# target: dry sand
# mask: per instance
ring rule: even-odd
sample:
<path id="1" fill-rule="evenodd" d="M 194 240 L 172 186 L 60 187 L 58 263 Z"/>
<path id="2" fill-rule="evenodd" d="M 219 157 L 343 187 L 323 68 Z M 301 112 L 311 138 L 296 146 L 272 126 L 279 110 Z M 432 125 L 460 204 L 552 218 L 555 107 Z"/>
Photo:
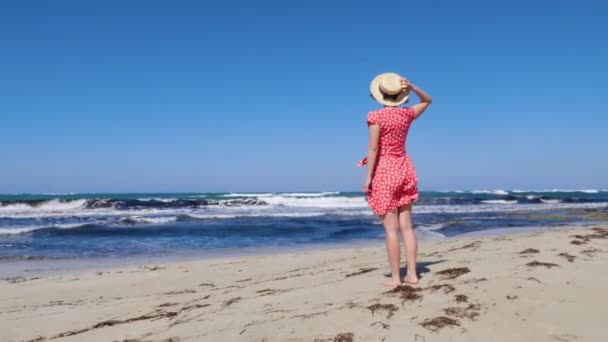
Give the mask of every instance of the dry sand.
<path id="1" fill-rule="evenodd" d="M 381 286 L 388 268 L 383 245 L 252 257 L 176 262 L 166 264 L 83 271 L 76 273 L 48 275 L 37 279 L 9 278 L 0 282 L 0 341 L 359 341 L 413 341 L 417 342 L 456 341 L 602 341 L 608 340 L 608 248 L 608 229 L 586 227 L 531 234 L 421 242 L 419 268 L 422 278 L 419 288 L 402 287 L 390 293 Z"/>

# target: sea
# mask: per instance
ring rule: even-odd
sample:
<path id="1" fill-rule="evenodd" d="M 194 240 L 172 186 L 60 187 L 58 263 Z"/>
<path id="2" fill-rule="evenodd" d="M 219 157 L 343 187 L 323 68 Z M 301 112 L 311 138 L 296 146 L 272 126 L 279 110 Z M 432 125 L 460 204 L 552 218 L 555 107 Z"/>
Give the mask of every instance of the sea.
<path id="1" fill-rule="evenodd" d="M 59 259 L 91 259 L 139 257 L 167 257 L 183 254 L 193 255 L 223 251 L 287 248 L 332 245 L 349 245 L 368 242 L 381 242 L 384 238 L 380 219 L 372 214 L 363 195 L 356 192 L 262 192 L 258 193 L 161 193 L 15 194 L 0 194 L 0 261 Z M 413 210 L 414 223 L 419 239 L 444 239 L 477 232 L 520 231 L 529 227 L 543 227 L 550 229 L 562 226 L 608 223 L 608 189 L 590 189 L 586 190 L 513 190 L 431 191 L 422 192 Z"/>

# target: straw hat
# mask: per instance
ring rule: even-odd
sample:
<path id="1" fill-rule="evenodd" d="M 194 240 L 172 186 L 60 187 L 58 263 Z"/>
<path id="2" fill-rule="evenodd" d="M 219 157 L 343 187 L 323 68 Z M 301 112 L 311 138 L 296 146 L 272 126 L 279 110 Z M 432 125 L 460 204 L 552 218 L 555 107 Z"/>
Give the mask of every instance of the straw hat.
<path id="1" fill-rule="evenodd" d="M 395 73 L 384 73 L 375 77 L 370 84 L 370 92 L 372 97 L 381 104 L 388 106 L 398 106 L 407 102 L 409 95 L 409 90 L 403 90 L 400 82 L 403 77 Z"/>

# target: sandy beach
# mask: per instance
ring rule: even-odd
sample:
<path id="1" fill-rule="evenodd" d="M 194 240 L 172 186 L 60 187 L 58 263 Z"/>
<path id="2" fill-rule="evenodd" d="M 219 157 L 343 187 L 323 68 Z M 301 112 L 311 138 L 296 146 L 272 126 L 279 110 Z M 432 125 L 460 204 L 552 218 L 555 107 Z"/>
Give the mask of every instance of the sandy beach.
<path id="1" fill-rule="evenodd" d="M 380 244 L 372 246 L 296 252 L 285 254 L 213 259 L 97 269 L 41 276 L 4 278 L 0 284 L 0 341 L 395 341 L 605 341 L 605 323 L 608 312 L 604 294 L 608 286 L 608 228 L 588 226 L 557 229 L 547 232 L 421 242 L 419 268 L 422 278 L 419 288 L 402 287 L 390 292 L 381 286 L 388 269 L 384 246 Z"/>

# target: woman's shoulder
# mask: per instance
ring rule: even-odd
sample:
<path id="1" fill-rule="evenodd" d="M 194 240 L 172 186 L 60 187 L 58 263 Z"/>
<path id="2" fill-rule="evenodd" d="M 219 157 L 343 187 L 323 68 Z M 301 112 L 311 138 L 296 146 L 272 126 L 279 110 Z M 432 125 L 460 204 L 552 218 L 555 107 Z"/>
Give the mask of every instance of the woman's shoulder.
<path id="1" fill-rule="evenodd" d="M 410 107 L 394 107 L 395 112 L 408 118 L 413 118 L 414 113 L 414 109 Z"/>
<path id="2" fill-rule="evenodd" d="M 372 110 L 368 112 L 368 116 L 377 116 L 377 115 L 394 113 L 401 114 L 409 114 L 413 109 L 409 107 L 385 107 L 378 109 Z"/>
<path id="3" fill-rule="evenodd" d="M 368 125 L 377 124 L 379 124 L 380 123 L 383 111 L 383 109 L 379 109 L 377 110 L 372 110 L 368 112 L 367 117 L 367 121 Z"/>
<path id="4" fill-rule="evenodd" d="M 413 118 L 413 109 L 409 107 L 385 107 L 383 108 L 377 109 L 369 111 L 367 115 L 367 120 L 368 124 L 379 124 L 384 118 L 388 118 L 392 115 L 400 115 L 409 118 Z"/>

